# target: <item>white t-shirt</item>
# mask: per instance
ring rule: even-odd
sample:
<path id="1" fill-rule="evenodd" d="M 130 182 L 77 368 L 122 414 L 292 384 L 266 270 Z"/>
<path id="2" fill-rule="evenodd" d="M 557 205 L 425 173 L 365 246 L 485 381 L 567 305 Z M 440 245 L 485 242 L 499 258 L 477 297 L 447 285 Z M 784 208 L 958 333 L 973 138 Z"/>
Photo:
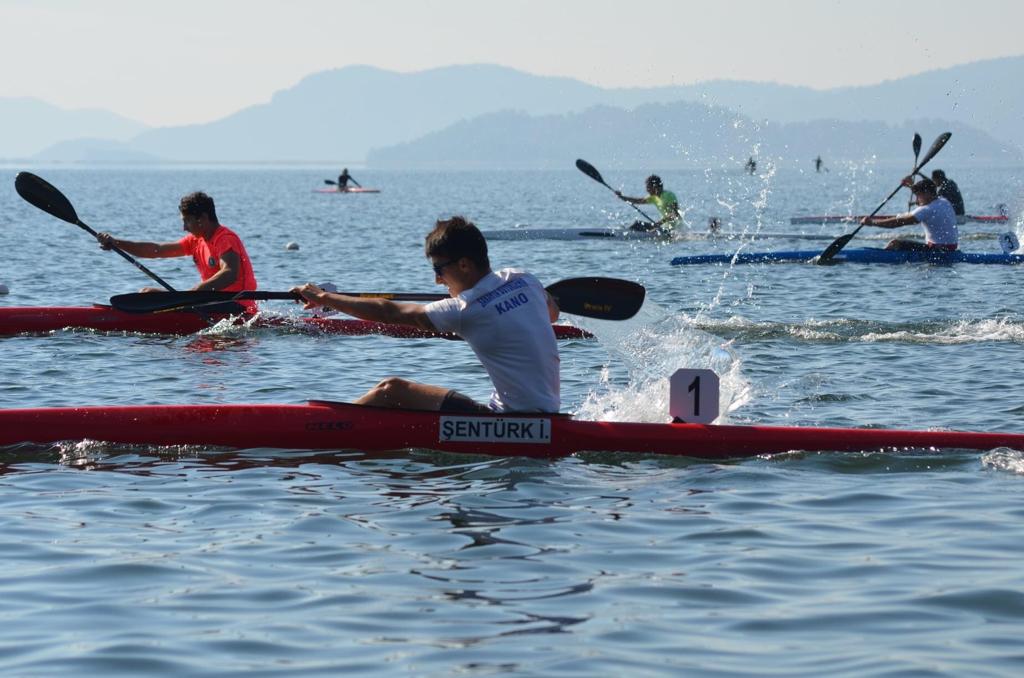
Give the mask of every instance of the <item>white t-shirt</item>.
<path id="1" fill-rule="evenodd" d="M 437 330 L 457 333 L 466 341 L 480 360 L 491 379 L 494 388 L 489 407 L 498 412 L 558 412 L 560 405 L 560 387 L 558 346 L 550 320 L 546 291 L 533 275 L 514 269 L 503 269 L 486 275 L 472 288 L 455 297 L 431 303 L 426 306 L 427 315 Z"/>
<path id="2" fill-rule="evenodd" d="M 927 243 L 941 245 L 958 245 L 958 231 L 956 214 L 950 202 L 943 197 L 939 197 L 928 204 L 916 207 L 909 213 L 914 217 L 924 226 Z"/>

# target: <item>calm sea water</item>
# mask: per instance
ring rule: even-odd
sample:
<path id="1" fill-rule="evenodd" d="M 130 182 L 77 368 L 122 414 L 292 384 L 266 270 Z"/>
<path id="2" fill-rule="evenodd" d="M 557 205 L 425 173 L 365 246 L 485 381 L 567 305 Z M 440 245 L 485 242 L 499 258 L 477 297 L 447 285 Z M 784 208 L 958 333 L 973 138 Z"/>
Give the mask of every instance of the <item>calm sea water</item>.
<path id="1" fill-rule="evenodd" d="M 22 446 L 0 450 L 0 671 L 6 674 L 358 675 L 1019 675 L 1024 668 L 1024 455 L 1012 451 L 783 455 L 724 464 L 604 454 L 545 462 L 413 452 L 371 456 L 351 451 L 156 449 L 73 442 L 55 446 Z M 727 422 L 1024 431 L 1024 391 L 1018 375 L 1024 341 L 1019 268 L 995 266 L 831 266 L 670 267 L 669 259 L 683 253 L 824 247 L 828 242 L 792 238 L 751 241 L 756 233 L 842 234 L 843 226 L 789 226 L 795 214 L 870 212 L 899 180 L 900 169 L 850 166 L 823 173 L 664 172 L 665 184 L 679 195 L 695 232 L 716 215 L 737 238 L 710 242 L 492 242 L 492 263 L 525 267 L 548 282 L 577 275 L 610 275 L 645 283 L 651 301 L 635 320 L 588 324 L 600 340 L 562 343 L 563 409 L 611 419 L 663 421 L 666 408 L 665 376 L 678 367 L 710 366 L 721 374 Z M 308 279 L 354 290 L 436 291 L 421 241 L 435 218 L 461 212 L 487 229 L 604 226 L 628 223 L 636 213 L 577 171 L 419 174 L 356 172 L 378 195 L 314 194 L 338 168 L 199 168 L 166 169 L 33 168 L 66 193 L 87 225 L 128 238 L 166 240 L 180 236 L 177 199 L 198 188 L 215 196 L 221 220 L 243 235 L 263 289 L 284 289 Z M 309 398 L 350 399 L 389 374 L 458 387 L 482 400 L 490 389 L 469 348 L 458 342 L 327 336 L 232 327 L 178 338 L 62 332 L 47 336 L 0 338 L 0 407 L 195 402 L 300 402 Z M 0 282 L 10 287 L 5 305 L 85 305 L 150 283 L 115 254 L 101 252 L 87 234 L 26 204 L 13 192 L 14 167 L 0 171 Z M 976 214 L 1024 207 L 1024 171 L 946 169 Z M 998 250 L 993 234 L 1022 227 L 1016 220 L 1006 228 L 965 225 L 964 249 Z M 195 282 L 189 260 L 146 262 L 177 287 Z M 606 181 L 638 195 L 645 173 L 604 171 Z M 852 246 L 885 242 L 866 228 Z M 267 313 L 301 314 L 297 306 L 277 302 Z"/>

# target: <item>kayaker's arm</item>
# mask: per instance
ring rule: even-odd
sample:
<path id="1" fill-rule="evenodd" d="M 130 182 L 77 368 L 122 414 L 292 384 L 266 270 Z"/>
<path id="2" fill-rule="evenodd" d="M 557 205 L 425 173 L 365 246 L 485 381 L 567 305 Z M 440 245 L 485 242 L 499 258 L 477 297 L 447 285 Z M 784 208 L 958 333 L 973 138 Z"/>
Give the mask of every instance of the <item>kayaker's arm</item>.
<path id="1" fill-rule="evenodd" d="M 873 226 L 883 228 L 896 228 L 920 223 L 913 215 L 901 215 L 887 218 L 866 218 L 861 222 L 865 225 Z"/>
<path id="2" fill-rule="evenodd" d="M 636 198 L 623 195 L 621 191 L 616 190 L 615 195 L 624 201 L 635 205 L 639 204 L 643 204 L 647 203 L 647 197 Z"/>
<path id="3" fill-rule="evenodd" d="M 147 258 L 160 258 L 184 256 L 186 253 L 179 242 L 160 243 L 127 241 L 115 238 L 108 233 L 102 232 L 96 235 L 102 249 L 107 250 L 114 246 L 133 256 Z"/>
<path id="4" fill-rule="evenodd" d="M 193 291 L 216 291 L 223 290 L 237 281 L 239 273 L 241 267 L 239 255 L 235 252 L 230 250 L 221 255 L 219 270 L 209 278 L 201 282 L 192 288 Z"/>
<path id="5" fill-rule="evenodd" d="M 559 316 L 560 310 L 556 301 L 551 295 L 546 293 L 547 302 L 549 313 L 550 322 L 553 324 L 557 322 Z"/>
<path id="6" fill-rule="evenodd" d="M 430 331 L 436 331 L 425 310 L 425 306 L 414 303 L 398 303 L 386 299 L 353 297 L 334 293 L 330 293 L 311 283 L 291 289 L 306 300 L 305 308 L 313 308 L 317 306 L 323 306 L 334 309 L 361 319 L 384 323 L 406 325 Z"/>

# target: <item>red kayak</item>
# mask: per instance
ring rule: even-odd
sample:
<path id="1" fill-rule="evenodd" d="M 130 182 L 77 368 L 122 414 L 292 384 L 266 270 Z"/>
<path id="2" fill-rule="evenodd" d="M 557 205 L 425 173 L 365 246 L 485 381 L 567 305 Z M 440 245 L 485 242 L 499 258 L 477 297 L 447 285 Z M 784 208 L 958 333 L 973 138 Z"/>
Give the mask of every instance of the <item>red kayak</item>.
<path id="1" fill-rule="evenodd" d="M 103 332 L 125 332 L 149 334 L 186 335 L 201 331 L 230 316 L 204 314 L 193 311 L 176 311 L 144 314 L 126 313 L 105 305 L 95 305 L 90 307 L 0 307 L 0 336 L 22 334 L 41 334 L 68 328 L 85 329 Z M 323 318 L 306 316 L 292 319 L 282 317 L 258 318 L 254 324 L 258 327 L 298 328 L 332 334 L 353 335 L 382 335 L 401 338 L 439 338 L 458 339 L 455 335 L 428 331 L 407 326 L 387 324 L 348 318 Z M 564 325 L 554 325 L 554 329 L 557 339 L 588 338 L 590 334 L 578 328 Z M 244 322 L 245 318 L 237 318 L 238 323 Z"/>
<path id="2" fill-rule="evenodd" d="M 664 454 L 706 459 L 726 459 L 792 451 L 880 451 L 906 449 L 963 449 L 986 450 L 1001 448 L 1024 450 L 1023 434 L 869 429 L 601 422 L 577 420 L 565 415 L 459 415 L 380 408 L 312 400 L 306 405 L 261 404 L 112 406 L 0 410 L 0 446 L 27 443 L 51 443 L 67 440 L 90 440 L 139 445 L 193 445 L 237 448 L 338 449 L 377 451 L 420 449 L 501 456 L 556 457 L 589 451 Z"/>

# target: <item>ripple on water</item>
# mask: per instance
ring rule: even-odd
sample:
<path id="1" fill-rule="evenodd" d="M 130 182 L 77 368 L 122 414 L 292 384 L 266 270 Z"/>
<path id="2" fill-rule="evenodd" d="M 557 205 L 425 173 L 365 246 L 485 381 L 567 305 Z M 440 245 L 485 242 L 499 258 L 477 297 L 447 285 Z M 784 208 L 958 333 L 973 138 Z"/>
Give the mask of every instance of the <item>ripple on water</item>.
<path id="1" fill-rule="evenodd" d="M 351 452 L 134 448 L 89 442 L 2 450 L 0 463 L 0 672 L 13 675 L 467 675 L 1018 675 L 1024 538 L 1020 453 L 908 450 L 843 454 L 794 453 L 718 464 L 653 456 L 598 454 L 548 461 L 438 455 L 421 451 L 372 456 Z M 527 267 L 547 282 L 586 273 L 642 280 L 653 303 L 635 321 L 604 328 L 598 340 L 561 343 L 563 409 L 625 419 L 665 420 L 668 372 L 677 367 L 711 366 L 723 376 L 722 410 L 743 423 L 1013 431 L 1024 429 L 1022 386 L 1015 375 L 1024 323 L 1013 303 L 1020 273 L 1011 267 L 833 266 L 669 267 L 671 256 L 748 247 L 743 241 L 682 240 L 668 244 L 593 242 L 491 242 L 492 262 Z M 568 227 L 629 223 L 627 213 L 581 189 L 579 172 L 378 173 L 387 190 L 371 200 L 325 200 L 309 191 L 324 178 L 317 168 L 48 168 L 46 177 L 72 195 L 83 214 L 117 214 L 144 239 L 165 239 L 183 185 L 210 190 L 241 231 L 265 289 L 285 289 L 305 279 L 335 281 L 340 287 L 430 291 L 434 280 L 421 255 L 424 229 L 455 205 L 489 229 L 523 223 Z M 4 337 L 0 405 L 7 407 L 145 403 L 301 402 L 309 398 L 352 399 L 388 374 L 453 386 L 486 400 L 490 387 L 473 354 L 460 342 L 326 336 L 282 328 L 217 327 L 192 338 L 61 331 L 42 337 Z M 688 218 L 699 231 L 708 215 L 719 215 L 737 232 L 777 231 L 790 215 L 811 211 L 857 213 L 891 189 L 892 175 L 869 162 L 818 175 L 780 169 L 753 178 L 723 171 L 663 171 L 667 185 L 685 188 Z M 76 285 L 54 285 L 37 277 L 38 253 L 19 242 L 28 227 L 43 241 L 58 242 L 68 228 L 8 192 L 0 192 L 0 218 L 20 227 L 0 229 L 9 305 L 88 304 L 144 284 L 135 268 L 85 246 L 61 249 L 62 273 Z M 1020 172 L 975 169 L 956 177 L 973 202 L 992 205 L 1024 194 Z M 175 284 L 192 284 L 191 262 L 161 259 L 153 264 Z M 621 184 L 641 186 L 647 172 L 615 169 Z M 300 253 L 280 249 L 302 231 Z"/>

